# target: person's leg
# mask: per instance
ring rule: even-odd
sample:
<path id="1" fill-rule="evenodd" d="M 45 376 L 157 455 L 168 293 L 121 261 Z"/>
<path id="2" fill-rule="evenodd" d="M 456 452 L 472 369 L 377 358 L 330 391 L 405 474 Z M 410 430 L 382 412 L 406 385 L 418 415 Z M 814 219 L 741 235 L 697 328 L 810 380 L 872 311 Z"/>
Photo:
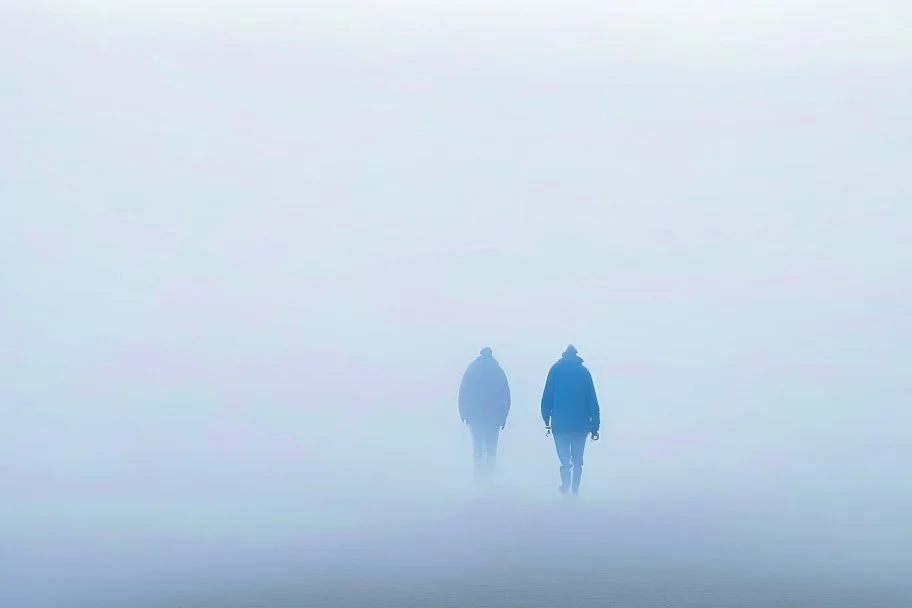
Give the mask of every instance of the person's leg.
<path id="1" fill-rule="evenodd" d="M 572 466 L 572 485 L 571 489 L 574 494 L 578 493 L 581 481 L 586 443 L 588 435 L 588 432 L 574 432 L 571 438 L 570 446 Z"/>
<path id="2" fill-rule="evenodd" d="M 496 466 L 498 444 L 500 428 L 494 425 L 486 434 L 486 440 L 485 447 L 487 459 L 487 472 L 488 476 L 493 476 Z"/>
<path id="3" fill-rule="evenodd" d="M 571 455 L 570 435 L 564 432 L 554 432 L 553 435 L 557 454 L 560 464 L 560 474 L 561 484 L 560 488 L 561 492 L 565 493 L 570 489 Z"/>
<path id="4" fill-rule="evenodd" d="M 485 438 L 481 428 L 476 425 L 470 425 L 471 434 L 473 446 L 473 460 L 474 474 L 476 481 L 480 481 L 483 474 L 482 465 L 482 461 L 484 449 Z"/>

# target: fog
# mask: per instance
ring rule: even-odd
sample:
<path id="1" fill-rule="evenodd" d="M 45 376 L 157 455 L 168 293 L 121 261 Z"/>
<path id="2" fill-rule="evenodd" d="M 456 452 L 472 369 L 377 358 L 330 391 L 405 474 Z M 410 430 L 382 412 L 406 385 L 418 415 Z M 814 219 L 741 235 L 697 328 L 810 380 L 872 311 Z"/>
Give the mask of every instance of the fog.
<path id="1" fill-rule="evenodd" d="M 564 7 L 511 3 L 448 5 L 260 4 L 53 2 L 11 2 L 0 7 L 0 405 L 0 604 L 7 606 L 253 606 L 366 605 L 594 605 L 645 606 L 782 605 L 802 596 L 801 605 L 899 605 L 909 600 L 912 414 L 909 166 L 912 159 L 912 11 L 896 2 L 825 3 L 619 3 L 612 11 L 574 1 Z M 545 374 L 569 342 L 575 344 L 594 377 L 602 407 L 602 440 L 589 444 L 582 494 L 573 504 L 557 493 L 557 460 L 538 413 Z M 513 402 L 492 487 L 474 487 L 469 432 L 459 419 L 455 397 L 463 370 L 488 345 L 509 376 Z"/>

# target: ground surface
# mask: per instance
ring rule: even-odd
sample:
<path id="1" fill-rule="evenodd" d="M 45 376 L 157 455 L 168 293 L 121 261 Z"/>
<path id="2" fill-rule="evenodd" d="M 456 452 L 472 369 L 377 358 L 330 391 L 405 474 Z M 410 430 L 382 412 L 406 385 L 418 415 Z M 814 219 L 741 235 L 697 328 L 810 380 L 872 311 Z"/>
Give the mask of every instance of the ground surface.
<path id="1" fill-rule="evenodd" d="M 295 526 L 293 513 L 265 502 L 247 504 L 248 519 L 242 522 L 213 507 L 210 518 L 222 517 L 221 528 L 189 524 L 182 528 L 108 530 L 93 536 L 89 529 L 50 530 L 12 547 L 5 606 L 143 606 L 149 608 L 343 606 L 503 607 L 510 606 L 740 607 L 898 607 L 912 604 L 912 589 L 903 587 L 903 564 L 912 563 L 912 554 L 899 529 L 888 535 L 885 528 L 826 521 L 822 512 L 814 519 L 811 507 L 749 504 L 704 499 L 667 504 L 660 501 L 594 502 L 546 496 L 531 500 L 493 491 L 470 496 L 404 499 L 369 497 L 337 504 L 317 519 L 315 511 L 302 510 Z"/>

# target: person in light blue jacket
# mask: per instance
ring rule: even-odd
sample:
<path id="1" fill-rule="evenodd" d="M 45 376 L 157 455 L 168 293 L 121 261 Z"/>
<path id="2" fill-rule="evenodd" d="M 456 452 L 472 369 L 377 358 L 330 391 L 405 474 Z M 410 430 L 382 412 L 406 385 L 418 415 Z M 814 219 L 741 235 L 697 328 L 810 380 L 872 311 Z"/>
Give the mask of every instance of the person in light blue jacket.
<path id="1" fill-rule="evenodd" d="M 559 359 L 549 370 L 541 401 L 541 415 L 548 433 L 553 435 L 560 466 L 560 492 L 577 494 L 580 487 L 586 441 L 589 436 L 598 441 L 600 425 L 600 410 L 593 379 L 574 346 L 570 344 Z"/>
<path id="2" fill-rule="evenodd" d="M 475 476 L 477 481 L 487 481 L 493 476 L 496 463 L 499 432 L 504 429 L 510 412 L 511 398 L 510 389 L 506 374 L 495 358 L 490 347 L 485 347 L 466 369 L 460 384 L 458 395 L 459 418 L 470 427 L 472 438 Z"/>

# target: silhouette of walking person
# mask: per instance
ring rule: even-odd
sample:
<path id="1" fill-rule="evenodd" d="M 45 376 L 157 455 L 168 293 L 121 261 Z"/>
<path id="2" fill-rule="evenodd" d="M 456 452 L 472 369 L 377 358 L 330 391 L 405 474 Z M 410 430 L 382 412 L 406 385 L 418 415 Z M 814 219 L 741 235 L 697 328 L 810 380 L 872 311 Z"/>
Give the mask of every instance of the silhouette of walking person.
<path id="1" fill-rule="evenodd" d="M 496 464 L 499 434 L 505 427 L 511 404 L 510 390 L 506 375 L 499 363 L 493 356 L 491 348 L 485 347 L 480 351 L 480 355 L 469 364 L 462 378 L 458 396 L 459 413 L 461 420 L 469 426 L 472 437 L 475 480 L 479 482 L 486 481 L 493 476 Z"/>
<path id="2" fill-rule="evenodd" d="M 575 496 L 579 491 L 582 474 L 586 441 L 590 435 L 594 441 L 599 439 L 600 411 L 592 376 L 573 345 L 569 345 L 560 358 L 550 369 L 546 380 L 541 402 L 541 415 L 548 433 L 553 435 L 556 450 L 560 465 L 560 491 L 565 494 L 572 492 Z"/>

